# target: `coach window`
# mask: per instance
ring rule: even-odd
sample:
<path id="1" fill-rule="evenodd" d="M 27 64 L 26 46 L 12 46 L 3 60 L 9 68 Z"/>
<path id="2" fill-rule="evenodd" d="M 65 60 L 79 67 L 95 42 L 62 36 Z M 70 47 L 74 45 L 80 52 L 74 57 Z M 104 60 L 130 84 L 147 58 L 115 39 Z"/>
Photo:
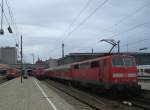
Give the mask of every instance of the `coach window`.
<path id="1" fill-rule="evenodd" d="M 79 64 L 75 64 L 77 65 L 74 65 L 74 69 L 79 69 Z"/>
<path id="2" fill-rule="evenodd" d="M 80 63 L 80 68 L 83 68 L 81 69 L 85 68 L 89 68 L 89 63 L 82 63 L 81 65 Z"/>
<path id="3" fill-rule="evenodd" d="M 99 67 L 99 62 L 97 61 L 93 61 L 95 62 L 91 62 L 91 68 L 95 68 Z"/>

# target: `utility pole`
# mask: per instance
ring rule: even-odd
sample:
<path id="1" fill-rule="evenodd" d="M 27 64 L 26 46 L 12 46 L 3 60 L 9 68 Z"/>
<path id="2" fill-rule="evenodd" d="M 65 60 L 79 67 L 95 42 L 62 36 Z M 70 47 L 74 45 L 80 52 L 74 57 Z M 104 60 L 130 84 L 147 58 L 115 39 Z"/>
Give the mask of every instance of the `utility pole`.
<path id="1" fill-rule="evenodd" d="M 64 58 L 64 43 L 62 43 L 62 58 Z"/>
<path id="2" fill-rule="evenodd" d="M 93 47 L 92 49 L 92 55 L 93 53 Z"/>
<path id="3" fill-rule="evenodd" d="M 119 39 L 117 43 L 118 47 L 118 53 L 120 53 L 120 44 L 119 46 L 120 41 Z"/>
<path id="4" fill-rule="evenodd" d="M 4 6 L 3 0 L 1 0 L 1 4 L 2 2 L 1 7 L 1 25 L 0 34 L 3 35 L 4 34 L 3 25 L 3 16 L 4 12 L 4 8 L 3 4 Z"/>
<path id="5" fill-rule="evenodd" d="M 128 43 L 127 45 L 127 54 L 128 52 Z"/>
<path id="6" fill-rule="evenodd" d="M 34 63 L 35 56 L 34 53 L 32 53 L 33 65 Z"/>
<path id="7" fill-rule="evenodd" d="M 21 53 L 20 51 L 21 57 L 21 82 L 22 84 L 22 80 L 23 70 L 23 63 L 22 65 L 23 61 L 22 63 L 23 58 L 22 49 L 22 34 L 21 37 Z"/>

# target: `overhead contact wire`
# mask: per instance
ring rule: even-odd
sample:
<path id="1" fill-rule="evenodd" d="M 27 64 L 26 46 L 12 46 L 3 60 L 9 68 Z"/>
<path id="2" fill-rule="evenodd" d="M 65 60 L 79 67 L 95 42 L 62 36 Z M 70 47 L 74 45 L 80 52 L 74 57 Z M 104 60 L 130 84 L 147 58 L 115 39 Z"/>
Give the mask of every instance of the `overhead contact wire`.
<path id="1" fill-rule="evenodd" d="M 63 40 L 63 41 L 70 37 L 73 32 L 74 32 L 82 25 L 92 16 L 101 8 L 109 1 L 107 0 L 105 0 L 93 10 L 92 13 L 91 13 L 82 21 L 71 31 L 67 34 L 67 35 Z"/>

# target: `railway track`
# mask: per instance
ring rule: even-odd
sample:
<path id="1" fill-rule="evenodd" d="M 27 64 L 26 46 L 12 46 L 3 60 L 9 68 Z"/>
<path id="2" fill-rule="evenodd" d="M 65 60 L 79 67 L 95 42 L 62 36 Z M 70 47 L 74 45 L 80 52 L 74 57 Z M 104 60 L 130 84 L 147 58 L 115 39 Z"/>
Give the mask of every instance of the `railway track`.
<path id="1" fill-rule="evenodd" d="M 88 105 L 88 107 L 93 109 L 91 110 L 144 110 L 142 109 L 136 109 L 136 106 L 135 108 L 133 107 L 126 106 L 119 102 L 114 100 L 107 99 L 103 97 L 98 97 L 79 90 L 68 86 L 54 81 L 49 80 L 45 80 L 44 82 L 53 87 L 54 88 L 55 88 L 64 93 L 72 97 L 86 105 L 86 108 Z M 90 110 L 92 109 L 87 109 Z"/>
<path id="2" fill-rule="evenodd" d="M 142 92 L 142 95 L 150 95 L 150 90 L 144 90 L 144 89 L 140 92 Z"/>
<path id="3" fill-rule="evenodd" d="M 141 108 L 143 108 L 147 110 L 150 110 L 150 91 L 146 90 L 142 90 L 142 92 L 140 93 L 142 93 L 140 97 L 136 98 L 134 98 L 133 102 L 132 100 L 133 105 L 137 106 Z"/>
<path id="4" fill-rule="evenodd" d="M 131 96 L 123 99 L 115 99 L 118 100 L 119 102 L 123 102 L 121 103 L 131 106 L 140 108 L 144 110 L 150 110 L 150 95 L 150 91 L 144 90 L 142 90 L 141 93 L 142 94 L 136 97 L 134 96 L 135 97 Z M 148 95 L 149 97 L 147 97 Z"/>
<path id="5" fill-rule="evenodd" d="M 145 110 L 150 110 L 150 100 L 145 98 L 134 98 L 136 99 L 132 99 L 132 100 L 128 102 L 131 102 L 133 106 L 136 106 Z"/>
<path id="6" fill-rule="evenodd" d="M 94 99 L 93 98 L 86 95 L 72 88 L 69 88 L 62 84 L 60 84 L 56 82 L 50 80 L 46 80 L 46 84 L 47 83 L 54 87 L 55 88 L 56 88 L 62 92 L 70 96 L 83 103 L 87 106 L 90 106 L 88 107 L 93 109 L 91 110 L 110 110 L 110 107 L 107 106 L 102 102 L 98 100 Z"/>

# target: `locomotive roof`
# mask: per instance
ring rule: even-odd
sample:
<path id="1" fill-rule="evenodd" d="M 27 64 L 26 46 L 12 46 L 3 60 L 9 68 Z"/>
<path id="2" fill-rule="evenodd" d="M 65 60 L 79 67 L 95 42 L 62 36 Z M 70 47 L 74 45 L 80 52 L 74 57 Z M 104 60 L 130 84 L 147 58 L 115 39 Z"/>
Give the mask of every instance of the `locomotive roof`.
<path id="1" fill-rule="evenodd" d="M 69 69 L 70 67 L 70 65 L 68 63 L 67 65 L 63 65 L 54 67 L 52 67 L 45 70 L 54 70 L 65 69 Z"/>
<path id="2" fill-rule="evenodd" d="M 70 69 L 71 64 L 72 65 L 84 63 L 96 61 L 102 59 L 104 59 L 109 58 L 113 56 L 117 56 L 128 57 L 126 56 L 131 57 L 133 56 L 128 55 L 124 55 L 120 54 L 122 55 L 118 54 L 114 54 L 116 55 L 110 55 L 96 58 L 83 61 L 73 63 L 59 66 L 54 67 L 46 69 L 47 71 L 51 70 L 55 70 L 66 69 Z"/>
<path id="3" fill-rule="evenodd" d="M 115 55 L 110 55 L 96 58 L 83 61 L 77 62 L 70 64 L 73 65 L 83 63 L 91 62 L 96 61 L 102 59 L 111 58 L 109 57 L 115 56 L 128 57 L 126 56 L 130 57 L 134 57 L 130 55 L 120 54 L 113 54 Z"/>

